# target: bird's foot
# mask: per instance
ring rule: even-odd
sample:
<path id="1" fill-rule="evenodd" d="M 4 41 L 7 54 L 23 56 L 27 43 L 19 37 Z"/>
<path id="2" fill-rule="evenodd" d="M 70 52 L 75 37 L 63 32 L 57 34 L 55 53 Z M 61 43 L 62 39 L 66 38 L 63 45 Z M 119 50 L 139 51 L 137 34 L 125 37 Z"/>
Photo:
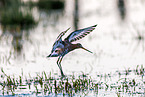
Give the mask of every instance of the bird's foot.
<path id="1" fill-rule="evenodd" d="M 63 73 L 62 71 L 61 73 L 61 77 L 62 79 L 66 77 Z"/>

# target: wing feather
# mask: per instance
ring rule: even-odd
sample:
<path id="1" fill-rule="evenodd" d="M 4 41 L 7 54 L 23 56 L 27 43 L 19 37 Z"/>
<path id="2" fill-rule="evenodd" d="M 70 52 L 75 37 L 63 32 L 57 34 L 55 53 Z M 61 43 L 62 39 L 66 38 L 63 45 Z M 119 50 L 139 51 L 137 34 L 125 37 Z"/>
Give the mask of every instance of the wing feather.
<path id="1" fill-rule="evenodd" d="M 87 35 L 94 30 L 97 25 L 96 25 L 86 28 L 78 30 L 75 31 L 70 34 L 65 40 L 68 40 L 70 42 L 76 41 L 81 39 Z"/>
<path id="2" fill-rule="evenodd" d="M 64 34 L 65 36 L 65 34 L 70 28 L 67 29 L 67 30 L 60 33 L 56 40 L 57 41 L 59 41 Z"/>

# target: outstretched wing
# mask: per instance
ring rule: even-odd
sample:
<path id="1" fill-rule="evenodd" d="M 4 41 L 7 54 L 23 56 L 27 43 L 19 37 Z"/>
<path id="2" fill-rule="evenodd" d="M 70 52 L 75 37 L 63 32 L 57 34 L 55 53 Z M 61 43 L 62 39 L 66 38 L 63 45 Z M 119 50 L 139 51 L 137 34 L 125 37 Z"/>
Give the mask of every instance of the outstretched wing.
<path id="1" fill-rule="evenodd" d="M 61 38 L 64 34 L 65 36 L 65 34 L 70 28 L 67 29 L 67 30 L 60 33 L 55 42 L 53 45 L 52 51 L 50 52 L 53 52 L 57 47 L 61 48 L 65 47 L 64 46 L 62 42 L 62 38 Z"/>
<path id="2" fill-rule="evenodd" d="M 68 40 L 70 42 L 76 41 L 83 38 L 84 37 L 94 30 L 97 25 L 96 25 L 86 28 L 78 30 L 75 31 L 70 34 L 65 40 Z"/>
<path id="3" fill-rule="evenodd" d="M 60 33 L 56 40 L 56 41 L 60 40 L 63 35 L 65 35 L 65 34 L 70 28 L 67 29 L 67 30 Z"/>

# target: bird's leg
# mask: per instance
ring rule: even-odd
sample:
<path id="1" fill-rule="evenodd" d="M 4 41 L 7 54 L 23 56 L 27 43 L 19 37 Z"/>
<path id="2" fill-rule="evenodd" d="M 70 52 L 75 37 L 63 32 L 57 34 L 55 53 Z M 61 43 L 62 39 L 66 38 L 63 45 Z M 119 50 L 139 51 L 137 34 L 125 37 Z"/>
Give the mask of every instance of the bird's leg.
<path id="1" fill-rule="evenodd" d="M 62 76 L 65 76 L 62 70 L 61 63 L 63 56 L 60 56 L 57 61 L 57 64 L 60 70 Z"/>

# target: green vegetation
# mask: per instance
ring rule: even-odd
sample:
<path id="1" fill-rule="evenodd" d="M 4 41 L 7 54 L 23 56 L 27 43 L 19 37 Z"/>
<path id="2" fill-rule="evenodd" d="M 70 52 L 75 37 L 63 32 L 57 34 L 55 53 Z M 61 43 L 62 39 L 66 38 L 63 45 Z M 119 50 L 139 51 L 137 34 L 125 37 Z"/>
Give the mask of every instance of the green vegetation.
<path id="1" fill-rule="evenodd" d="M 46 72 L 42 72 L 41 74 L 37 74 L 37 76 L 32 78 L 29 73 L 29 78 L 25 77 L 24 77 L 23 73 L 17 78 L 16 78 L 13 76 L 9 76 L 5 73 L 3 69 L 1 69 L 2 74 L 1 77 L 0 85 L 2 88 L 0 92 L 2 92 L 3 95 L 17 95 L 17 91 L 21 90 L 22 91 L 23 89 L 27 95 L 26 90 L 30 90 L 28 91 L 27 92 L 33 93 L 29 95 L 53 95 L 63 95 L 63 96 L 67 95 L 71 96 L 78 95 L 86 96 L 91 92 L 95 93 L 94 94 L 94 95 L 98 95 L 99 91 L 115 91 L 115 92 L 118 97 L 122 97 L 122 94 L 126 93 L 128 95 L 144 95 L 144 90 L 145 80 L 144 82 L 145 69 L 142 64 L 141 68 L 139 65 L 135 68 L 137 69 L 132 70 L 128 69 L 121 72 L 118 71 L 117 70 L 115 74 L 98 74 L 95 79 L 90 76 L 83 74 L 77 77 L 76 77 L 73 75 L 70 76 L 62 79 L 61 77 L 54 78 L 51 74 L 46 74 Z M 130 74 L 134 74 L 133 78 L 130 77 Z M 114 81 L 114 79 L 116 80 L 118 81 Z M 137 76 L 137 78 L 135 77 L 134 76 Z"/>
<path id="2" fill-rule="evenodd" d="M 34 2 L 31 0 L 26 3 L 23 4 L 26 6 L 32 7 L 36 6 L 41 10 L 55 10 L 64 9 L 64 7 L 65 1 L 63 0 L 39 0 L 36 2 Z"/>
<path id="3" fill-rule="evenodd" d="M 8 7 L 17 7 L 21 5 L 22 3 L 22 1 L 20 0 L 0 0 L 1 8 L 5 7 L 3 8 Z"/>
<path id="4" fill-rule="evenodd" d="M 20 26 L 20 28 L 23 28 L 21 29 L 28 27 L 32 25 L 35 25 L 37 22 L 36 23 L 31 13 L 30 12 L 24 13 L 23 12 L 18 10 L 12 11 L 7 10 L 7 12 L 3 12 L 1 16 L 1 24 L 4 26 Z"/>
<path id="5" fill-rule="evenodd" d="M 37 3 L 38 8 L 41 9 L 63 9 L 64 7 L 64 1 L 60 0 L 39 0 Z"/>
<path id="6" fill-rule="evenodd" d="M 18 27 L 23 30 L 26 29 L 28 29 L 36 25 L 37 23 L 33 17 L 33 16 L 30 10 L 31 10 L 31 6 L 36 6 L 40 9 L 47 9 L 45 10 L 52 9 L 63 9 L 64 7 L 64 1 L 62 0 L 38 0 L 38 2 L 28 1 L 30 2 L 23 4 L 25 3 L 21 0 L 0 0 L 0 4 L 3 6 L 1 6 L 0 21 L 3 27 L 5 28 L 10 28 L 14 29 Z M 29 8 L 30 8 L 28 12 L 22 11 L 22 7 L 24 8 L 26 5 L 28 9 Z"/>
<path id="7" fill-rule="evenodd" d="M 34 19 L 32 15 L 31 11 L 27 11 L 27 12 L 21 10 L 21 7 L 23 6 L 20 6 L 24 3 L 20 0 L 2 0 L 0 1 L 3 6 L 1 10 L 0 21 L 3 27 L 4 25 L 4 28 L 16 28 L 18 27 L 23 30 L 24 28 L 26 29 L 31 28 L 31 27 L 36 25 L 37 23 Z"/>

